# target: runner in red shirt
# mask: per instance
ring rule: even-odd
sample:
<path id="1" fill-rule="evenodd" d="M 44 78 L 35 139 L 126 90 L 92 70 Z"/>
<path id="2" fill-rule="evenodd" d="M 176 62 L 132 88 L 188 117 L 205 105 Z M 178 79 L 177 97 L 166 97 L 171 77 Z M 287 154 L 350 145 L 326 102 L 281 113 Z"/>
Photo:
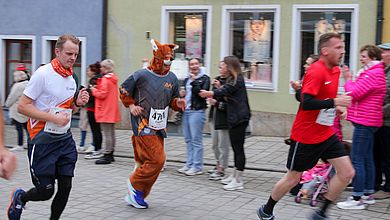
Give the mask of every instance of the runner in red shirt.
<path id="1" fill-rule="evenodd" d="M 277 202 L 292 188 L 299 183 L 303 171 L 313 168 L 319 159 L 330 162 L 336 170 L 336 175 L 330 180 L 328 191 L 324 196 L 324 201 L 320 209 L 310 214 L 309 219 L 328 219 L 325 214 L 328 207 L 344 189 L 353 177 L 355 172 L 349 157 L 345 151 L 343 145 L 335 135 L 331 127 L 333 123 L 336 112 L 341 113 L 338 107 L 346 107 L 350 105 L 352 99 L 347 95 L 341 95 L 336 98 L 340 72 L 339 65 L 342 58 L 345 52 L 344 47 L 344 43 L 339 34 L 330 33 L 320 36 L 319 45 L 320 60 L 310 66 L 303 80 L 301 103 L 295 120 L 292 128 L 291 139 L 292 141 L 288 157 L 287 166 L 288 170 L 286 174 L 274 187 L 267 203 L 258 209 L 257 213 L 260 219 L 274 219 L 273 209 Z"/>

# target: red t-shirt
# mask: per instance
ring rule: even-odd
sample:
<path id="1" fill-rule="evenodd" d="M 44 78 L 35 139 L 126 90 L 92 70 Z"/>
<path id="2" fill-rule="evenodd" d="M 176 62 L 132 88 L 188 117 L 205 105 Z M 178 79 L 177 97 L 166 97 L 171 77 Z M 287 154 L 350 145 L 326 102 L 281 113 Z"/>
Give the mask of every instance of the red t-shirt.
<path id="1" fill-rule="evenodd" d="M 323 61 L 319 60 L 310 66 L 303 80 L 302 89 L 302 94 L 311 94 L 314 98 L 319 100 L 332 99 L 336 97 L 338 89 L 338 85 L 340 73 L 340 69 L 338 66 L 331 69 L 327 68 Z M 320 110 L 303 110 L 300 104 L 297 115 L 292 128 L 291 138 L 296 141 L 306 144 L 317 144 L 323 142 L 334 134 L 332 127 L 323 125 L 316 123 L 317 118 Z"/>

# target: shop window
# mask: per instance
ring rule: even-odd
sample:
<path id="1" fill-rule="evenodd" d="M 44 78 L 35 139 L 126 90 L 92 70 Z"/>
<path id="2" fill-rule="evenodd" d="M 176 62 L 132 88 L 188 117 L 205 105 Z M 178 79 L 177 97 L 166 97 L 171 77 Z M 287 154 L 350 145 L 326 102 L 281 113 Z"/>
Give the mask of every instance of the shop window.
<path id="1" fill-rule="evenodd" d="M 320 6 L 294 6 L 295 17 L 293 28 L 292 55 L 291 53 L 292 61 L 291 78 L 294 80 L 300 79 L 304 74 L 304 70 L 303 66 L 307 58 L 308 57 L 313 54 L 318 54 L 318 42 L 321 35 L 331 32 L 339 33 L 344 41 L 345 45 L 345 55 L 340 65 L 348 65 L 351 69 L 355 69 L 355 63 L 357 51 L 355 27 L 356 23 L 356 6 L 352 5 L 339 5 L 335 6 L 329 5 L 325 8 L 316 8 Z M 340 85 L 342 85 L 344 81 L 340 81 Z"/>
<path id="2" fill-rule="evenodd" d="M 26 71 L 30 73 L 31 72 L 32 60 L 32 40 L 6 40 L 6 69 L 5 80 L 6 84 L 5 89 L 5 96 L 8 96 L 9 93 L 14 80 L 13 73 L 18 65 L 23 65 L 26 67 Z"/>
<path id="3" fill-rule="evenodd" d="M 210 19 L 209 18 L 209 11 L 212 9 L 208 6 L 201 6 L 187 7 L 183 8 L 179 6 L 163 6 L 163 12 L 161 41 L 164 43 L 173 43 L 179 45 L 179 47 L 175 52 L 175 59 L 172 64 L 171 70 L 176 74 L 179 79 L 184 79 L 188 73 L 188 61 L 192 58 L 199 58 L 204 66 L 208 67 L 209 60 L 208 59 L 208 52 L 209 40 L 208 31 Z"/>
<path id="4" fill-rule="evenodd" d="M 279 24 L 279 7 L 275 6 L 267 6 L 257 5 L 245 8 L 242 7 L 236 8 L 232 6 L 225 6 L 225 24 L 222 30 L 222 56 L 233 55 L 237 56 L 240 60 L 243 73 L 245 77 L 247 88 L 251 89 L 270 90 L 275 91 L 277 82 L 277 63 Z"/>

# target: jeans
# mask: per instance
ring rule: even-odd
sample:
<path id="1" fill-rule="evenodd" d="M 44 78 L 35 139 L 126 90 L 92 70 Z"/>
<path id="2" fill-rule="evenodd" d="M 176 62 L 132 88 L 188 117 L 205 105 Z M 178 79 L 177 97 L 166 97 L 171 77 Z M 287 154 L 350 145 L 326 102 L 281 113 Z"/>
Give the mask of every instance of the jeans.
<path id="1" fill-rule="evenodd" d="M 186 165 L 188 168 L 192 168 L 196 170 L 203 170 L 203 140 L 202 142 L 204 124 L 205 122 L 205 110 L 185 110 L 183 114 L 183 132 L 187 149 L 187 158 Z"/>
<path id="2" fill-rule="evenodd" d="M 12 121 L 14 124 L 17 131 L 18 142 L 18 146 L 22 146 L 23 144 L 23 138 L 24 134 L 23 133 L 23 129 L 27 131 L 27 123 L 21 123 L 13 119 L 12 120 Z"/>
<path id="3" fill-rule="evenodd" d="M 374 134 L 378 128 L 374 127 L 366 126 L 354 123 L 353 141 L 353 145 L 351 155 L 352 163 L 356 172 L 355 176 L 353 180 L 353 196 L 363 196 L 364 193 L 371 194 L 375 192 L 374 188 L 375 186 L 375 168 L 373 156 Z"/>
<path id="4" fill-rule="evenodd" d="M 390 137 L 389 139 L 390 133 L 390 126 L 382 126 L 376 133 L 376 144 L 374 147 L 375 154 L 374 155 L 375 159 L 376 173 L 376 187 L 378 190 L 383 182 L 383 173 L 385 177 L 385 182 L 383 186 L 383 191 L 390 192 Z"/>

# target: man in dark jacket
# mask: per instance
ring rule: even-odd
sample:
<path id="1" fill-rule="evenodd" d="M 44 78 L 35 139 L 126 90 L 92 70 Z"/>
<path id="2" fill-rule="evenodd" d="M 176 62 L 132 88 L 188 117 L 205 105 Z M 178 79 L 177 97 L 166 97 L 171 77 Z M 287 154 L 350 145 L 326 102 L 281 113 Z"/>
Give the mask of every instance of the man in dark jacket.
<path id="1" fill-rule="evenodd" d="M 390 139 L 388 138 L 390 134 L 390 43 L 385 43 L 378 46 L 382 49 L 382 58 L 385 65 L 385 71 L 387 84 L 386 87 L 387 89 L 383 107 L 384 119 L 384 125 L 380 128 L 376 134 L 375 152 L 376 178 L 376 185 L 380 190 L 374 194 L 374 198 L 379 200 L 384 199 L 390 198 Z M 383 179 L 383 173 L 385 177 L 385 182 L 383 186 L 381 186 Z"/>

